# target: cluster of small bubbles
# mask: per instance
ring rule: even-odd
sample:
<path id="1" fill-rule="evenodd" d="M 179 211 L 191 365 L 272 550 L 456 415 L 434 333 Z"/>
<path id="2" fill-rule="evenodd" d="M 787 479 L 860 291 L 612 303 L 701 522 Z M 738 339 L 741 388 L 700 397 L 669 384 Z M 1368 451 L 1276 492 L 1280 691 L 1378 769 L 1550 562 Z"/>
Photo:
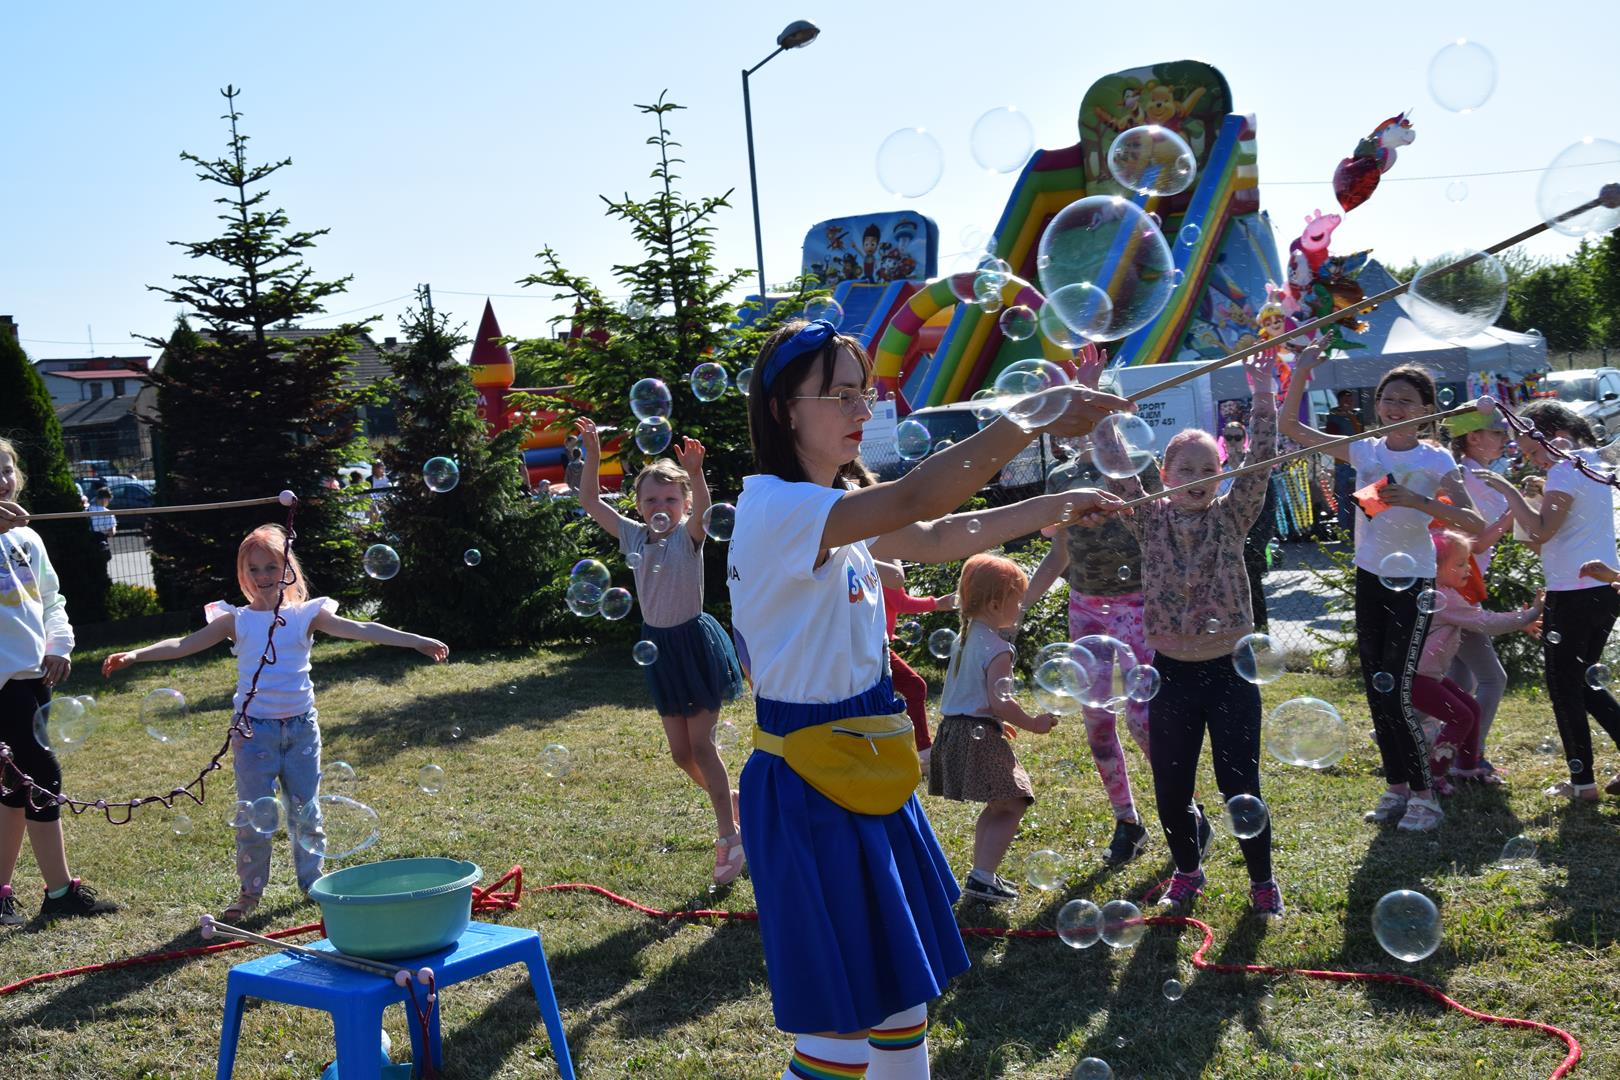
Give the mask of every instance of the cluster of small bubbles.
<path id="1" fill-rule="evenodd" d="M 876 172 L 880 185 L 889 193 L 908 198 L 918 198 L 932 190 L 938 183 L 944 169 L 944 153 L 934 136 L 923 128 L 901 128 L 889 134 L 879 146 L 876 157 Z"/>
<path id="2" fill-rule="evenodd" d="M 363 554 L 362 563 L 364 571 L 371 578 L 377 580 L 388 580 L 396 576 L 401 566 L 401 561 L 396 551 L 388 545 L 379 543 L 369 546 Z"/>
<path id="3" fill-rule="evenodd" d="M 561 743 L 549 743 L 542 750 L 540 757 L 541 772 L 546 778 L 556 780 L 564 779 L 572 771 L 571 752 Z"/>
<path id="4" fill-rule="evenodd" d="M 1276 759 L 1286 764 L 1315 769 L 1327 768 L 1343 758 L 1348 746 L 1348 727 L 1336 709 L 1330 703 L 1311 697 L 1297 697 L 1279 704 L 1268 715 L 1262 732 L 1265 749 Z"/>
<path id="5" fill-rule="evenodd" d="M 1065 881 L 1064 858 L 1052 849 L 1041 849 L 1029 855 L 1024 862 L 1025 877 L 1030 885 L 1042 891 L 1051 891 L 1062 887 Z"/>
<path id="6" fill-rule="evenodd" d="M 422 472 L 425 485 L 434 493 L 445 493 L 455 488 L 459 482 L 459 468 L 455 461 L 445 456 L 434 456 L 424 464 Z"/>
<path id="7" fill-rule="evenodd" d="M 729 376 L 723 366 L 714 362 L 705 362 L 696 366 L 692 371 L 689 379 L 693 394 L 700 402 L 711 402 L 717 400 L 725 394 L 730 384 Z"/>
<path id="8" fill-rule="evenodd" d="M 825 321 L 836 327 L 840 326 L 845 314 L 842 305 L 830 296 L 821 296 L 807 301 L 803 309 L 804 319 L 811 321 Z"/>
<path id="9" fill-rule="evenodd" d="M 1136 945 L 1146 933 L 1147 924 L 1142 912 L 1134 903 L 1122 899 L 1109 902 L 1102 907 L 1102 923 L 1101 936 L 1104 943 L 1116 950 Z"/>
<path id="10" fill-rule="evenodd" d="M 898 456 L 907 461 L 915 461 L 927 456 L 932 444 L 932 437 L 926 426 L 919 421 L 908 419 L 897 423 L 894 439 L 894 447 Z"/>
<path id="11" fill-rule="evenodd" d="M 1090 900 L 1076 899 L 1068 902 L 1061 907 L 1056 917 L 1056 930 L 1060 941 L 1074 949 L 1086 949 L 1097 943 L 1101 936 L 1102 916 L 1100 908 Z"/>
<path id="12" fill-rule="evenodd" d="M 1406 591 L 1417 581 L 1417 563 L 1413 556 L 1405 552 L 1395 551 L 1385 555 L 1379 564 L 1378 573 L 1381 585 L 1393 591 Z"/>
<path id="13" fill-rule="evenodd" d="M 602 616 L 611 621 L 617 621 L 626 617 L 633 608 L 633 597 L 627 589 L 615 587 L 603 593 L 599 608 Z"/>
<path id="14" fill-rule="evenodd" d="M 417 776 L 417 787 L 423 794 L 434 795 L 439 793 L 442 788 L 444 780 L 444 770 L 439 765 L 430 763 L 419 768 Z"/>
<path id="15" fill-rule="evenodd" d="M 1162 993 L 1166 1000 L 1173 1002 L 1181 1000 L 1184 995 L 1184 986 L 1178 979 L 1170 978 L 1165 981 L 1162 987 Z"/>
<path id="16" fill-rule="evenodd" d="M 931 633 L 928 640 L 928 647 L 930 654 L 939 659 L 948 659 L 957 645 L 957 632 L 948 628 L 940 628 Z"/>
<path id="17" fill-rule="evenodd" d="M 652 641 L 643 639 L 634 644 L 632 651 L 632 657 L 638 665 L 644 667 L 649 666 L 656 662 L 658 655 L 658 646 Z"/>
<path id="18" fill-rule="evenodd" d="M 1238 643 L 1232 655 L 1233 668 L 1245 681 L 1258 685 L 1265 685 L 1273 682 L 1284 674 L 1286 657 L 1283 647 L 1275 639 L 1264 633 L 1255 633 L 1244 636 Z"/>
<path id="19" fill-rule="evenodd" d="M 470 567 L 477 567 L 481 562 L 483 557 L 480 551 L 475 548 L 470 548 L 463 552 L 463 560 L 465 564 Z"/>
<path id="20" fill-rule="evenodd" d="M 736 508 L 733 504 L 722 502 L 713 504 L 706 509 L 702 517 L 702 524 L 705 534 L 711 539 L 721 542 L 729 541 L 734 533 L 736 514 Z"/>
<path id="21" fill-rule="evenodd" d="M 1397 890 L 1384 895 L 1374 907 L 1371 918 L 1374 935 L 1380 946 L 1393 957 L 1410 963 L 1425 959 L 1438 948 L 1441 941 L 1441 921 L 1439 912 L 1433 901 L 1422 893 L 1410 890 Z"/>
<path id="22" fill-rule="evenodd" d="M 669 445 L 673 436 L 673 430 L 667 417 L 655 416 L 639 422 L 634 433 L 634 440 L 638 448 L 645 454 L 651 456 L 662 453 Z"/>
<path id="23" fill-rule="evenodd" d="M 1239 794 L 1226 801 L 1220 814 L 1223 826 L 1229 834 L 1239 839 L 1248 839 L 1258 836 L 1264 831 L 1269 820 L 1269 812 L 1264 802 L 1257 796 L 1250 794 Z"/>
<path id="24" fill-rule="evenodd" d="M 660 379 L 650 377 L 639 380 L 632 386 L 629 397 L 629 401 L 632 412 L 638 420 L 643 421 L 658 417 L 668 417 L 672 409 L 672 397 L 668 388 Z"/>
<path id="25" fill-rule="evenodd" d="M 1393 676 L 1388 672 L 1379 671 L 1375 673 L 1372 679 L 1372 686 L 1377 693 L 1389 693 L 1393 691 L 1395 683 Z"/>

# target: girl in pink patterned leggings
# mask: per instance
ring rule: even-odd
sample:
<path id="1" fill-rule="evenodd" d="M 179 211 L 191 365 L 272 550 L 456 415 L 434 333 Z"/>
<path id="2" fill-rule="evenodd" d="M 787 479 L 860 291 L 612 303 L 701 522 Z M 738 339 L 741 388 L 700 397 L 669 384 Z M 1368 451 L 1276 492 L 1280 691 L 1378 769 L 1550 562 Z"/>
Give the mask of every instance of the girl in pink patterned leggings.
<path id="1" fill-rule="evenodd" d="M 1071 639 L 1103 633 L 1129 645 L 1139 664 L 1153 664 L 1154 652 L 1145 643 L 1140 549 L 1122 519 L 1114 517 L 1097 527 L 1052 527 L 1052 546 L 1033 576 L 1023 604 L 1026 610 L 1042 597 L 1060 577 L 1066 575 L 1069 586 L 1068 620 Z M 1147 845 L 1148 833 L 1137 815 L 1115 714 L 1108 709 L 1088 707 L 1083 710 L 1087 740 L 1116 821 L 1114 834 L 1103 859 L 1115 867 L 1134 859 Z M 1087 458 L 1081 456 L 1054 469 L 1047 480 L 1047 492 L 1102 486 L 1101 475 Z M 1146 757 L 1149 753 L 1149 702 L 1130 701 L 1124 710 L 1126 726 Z M 1142 479 L 1156 491 L 1162 487 L 1152 469 Z"/>

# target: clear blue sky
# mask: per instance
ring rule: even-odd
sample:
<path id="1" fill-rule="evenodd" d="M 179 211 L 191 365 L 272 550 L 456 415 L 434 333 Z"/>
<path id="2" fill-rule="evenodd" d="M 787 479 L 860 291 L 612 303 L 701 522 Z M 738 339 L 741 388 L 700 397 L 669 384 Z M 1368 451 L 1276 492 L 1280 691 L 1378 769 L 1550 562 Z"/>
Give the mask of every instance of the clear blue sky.
<path id="1" fill-rule="evenodd" d="M 1079 98 L 1098 75 L 1157 61 L 1201 57 L 1224 71 L 1238 111 L 1257 113 L 1262 197 L 1284 247 L 1308 211 L 1334 206 L 1329 181 L 1336 163 L 1382 118 L 1412 106 L 1418 135 L 1371 202 L 1349 215 L 1334 244 L 1399 262 L 1461 245 L 1483 246 L 1535 222 L 1535 173 L 1469 177 L 1466 201 L 1447 201 L 1447 181 L 1411 178 L 1538 168 L 1585 134 L 1620 140 L 1620 75 L 1612 19 L 1592 3 L 1157 4 L 803 3 L 426 4 L 287 0 L 277 4 L 23 4 L 9 11 L 0 85 L 0 312 L 15 316 L 34 358 L 87 355 L 87 324 L 100 354 L 139 352 L 131 332 L 165 334 L 176 311 L 147 289 L 189 265 L 166 241 L 213 236 L 213 186 L 194 182 L 178 151 L 216 156 L 225 142 L 219 86 L 236 83 L 255 159 L 294 158 L 272 187 L 296 227 L 332 229 L 310 260 L 321 276 L 355 275 L 348 294 L 330 307 L 382 313 L 378 334 L 396 333 L 401 295 L 428 281 L 440 306 L 474 325 L 485 294 L 513 293 L 545 244 L 612 291 L 608 267 L 635 254 L 623 227 L 602 217 L 598 192 L 648 191 L 650 123 L 632 108 L 664 91 L 689 108 L 673 121 L 688 158 L 683 187 L 692 196 L 737 188 L 718 237 L 722 265 L 754 265 L 739 70 L 765 57 L 785 22 L 806 16 L 824 29 L 811 47 L 779 56 L 752 78 L 768 275 L 789 277 L 809 224 L 843 214 L 912 206 L 939 221 L 947 260 L 965 229 L 993 227 L 1014 178 L 984 173 L 969 157 L 967 131 L 985 109 L 1011 103 L 1031 115 L 1041 147 L 1072 144 Z M 1488 45 L 1499 65 L 1495 96 L 1471 116 L 1443 111 L 1426 90 L 1429 57 L 1458 36 Z M 934 130 L 947 153 L 944 177 L 933 193 L 912 202 L 887 194 L 874 179 L 874 152 L 886 133 L 904 125 Z M 557 307 L 537 297 L 494 300 L 503 330 L 540 335 Z M 1562 255 L 1574 242 L 1547 235 L 1528 250 Z"/>

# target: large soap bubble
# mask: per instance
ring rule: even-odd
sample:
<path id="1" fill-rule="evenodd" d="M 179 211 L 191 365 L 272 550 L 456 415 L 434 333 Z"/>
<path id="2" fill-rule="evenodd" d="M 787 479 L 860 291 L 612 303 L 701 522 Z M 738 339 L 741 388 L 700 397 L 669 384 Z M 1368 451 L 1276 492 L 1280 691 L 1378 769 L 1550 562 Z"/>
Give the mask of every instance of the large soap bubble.
<path id="1" fill-rule="evenodd" d="M 1096 426 L 1092 435 L 1092 462 L 1103 475 L 1115 479 L 1123 479 L 1140 474 L 1155 464 L 1153 428 L 1145 420 L 1133 413 L 1112 413 Z"/>
<path id="2" fill-rule="evenodd" d="M 1508 277 L 1505 269 L 1495 257 L 1470 249 L 1446 253 L 1425 263 L 1412 280 L 1406 312 L 1419 329 L 1436 339 L 1451 340 L 1473 336 L 1492 326 L 1505 307 L 1508 289 Z M 1467 265 L 1443 274 L 1441 269 L 1462 259 L 1472 259 Z"/>
<path id="3" fill-rule="evenodd" d="M 1330 703 L 1311 697 L 1298 697 L 1279 704 L 1269 714 L 1263 730 L 1263 741 L 1268 752 L 1278 760 L 1287 764 L 1316 769 L 1327 768 L 1343 757 L 1347 749 L 1348 729 L 1338 711 Z"/>
<path id="4" fill-rule="evenodd" d="M 1379 945 L 1392 956 L 1409 963 L 1421 960 L 1435 952 L 1441 941 L 1441 921 L 1439 912 L 1433 901 L 1422 893 L 1410 890 L 1397 890 L 1383 896 L 1375 906 L 1372 915 L 1372 926 Z"/>
<path id="5" fill-rule="evenodd" d="M 1124 197 L 1091 196 L 1069 204 L 1052 219 L 1040 238 L 1037 261 L 1043 291 L 1062 319 L 1074 330 L 1093 340 L 1111 340 L 1125 337 L 1151 322 L 1164 308 L 1173 291 L 1174 260 L 1158 225 L 1142 210 Z M 1076 293 L 1063 293 L 1064 288 L 1082 284 L 1091 286 Z"/>
<path id="6" fill-rule="evenodd" d="M 1065 944 L 1076 949 L 1089 948 L 1100 940 L 1102 925 L 1102 911 L 1092 900 L 1074 899 L 1063 905 L 1056 916 L 1056 929 L 1059 939 Z"/>
<path id="7" fill-rule="evenodd" d="M 944 154 L 938 142 L 932 134 L 921 128 L 902 128 L 893 132 L 880 143 L 876 158 L 876 171 L 879 182 L 886 191 L 906 198 L 916 198 L 926 194 L 936 186 L 943 172 Z"/>
<path id="8" fill-rule="evenodd" d="M 1058 419 L 1066 407 L 1064 395 L 1039 396 L 1043 391 L 1069 384 L 1068 374 L 1058 364 L 1042 359 L 1024 359 L 1009 364 L 996 378 L 994 387 L 997 397 L 1009 399 L 1004 413 L 1024 430 L 1032 432 Z"/>
<path id="9" fill-rule="evenodd" d="M 380 823 L 376 811 L 364 804 L 342 795 L 322 794 L 296 810 L 289 828 L 299 846 L 312 854 L 329 859 L 343 859 L 366 849 L 380 839 Z"/>
<path id="10" fill-rule="evenodd" d="M 1608 233 L 1620 225 L 1620 143 L 1587 137 L 1560 152 L 1543 173 L 1537 188 L 1537 209 L 1542 219 L 1558 232 L 1577 237 Z M 1600 196 L 1600 190 L 1604 196 L 1603 204 L 1566 219 L 1558 220 L 1565 214 Z"/>
<path id="11" fill-rule="evenodd" d="M 1091 677 L 1078 695 L 1085 704 L 1096 708 L 1117 709 L 1130 699 L 1133 688 L 1131 674 L 1137 666 L 1137 660 L 1130 646 L 1120 639 L 1107 635 L 1098 634 L 1082 636 L 1073 643 L 1076 648 L 1094 659 L 1090 671 Z"/>
<path id="12" fill-rule="evenodd" d="M 1185 191 L 1192 183 L 1197 171 L 1196 160 L 1190 147 L 1176 132 L 1159 125 L 1143 125 L 1126 130 L 1116 137 L 1109 150 L 1108 169 L 1120 185 L 1140 195 L 1169 196 Z"/>
<path id="13" fill-rule="evenodd" d="M 1011 105 L 990 109 L 979 117 L 970 132 L 970 149 L 975 162 L 987 170 L 997 173 L 1009 173 L 1020 169 L 1030 157 L 1034 146 L 1034 127 L 1026 114 Z"/>
<path id="14" fill-rule="evenodd" d="M 1438 50 L 1431 60 L 1428 71 L 1428 84 L 1431 95 L 1438 104 L 1453 112 L 1468 113 L 1484 104 L 1494 91 L 1497 75 L 1496 61 L 1491 51 L 1481 44 L 1464 39 L 1458 39 Z"/>
<path id="15" fill-rule="evenodd" d="M 666 384 L 656 378 L 642 378 L 632 386 L 629 397 L 631 409 L 638 420 L 646 420 L 656 417 L 669 417 L 672 407 L 672 397 Z"/>
<path id="16" fill-rule="evenodd" d="M 40 746 L 56 754 L 68 753 L 82 746 L 95 728 L 93 698 L 70 696 L 58 696 L 38 708 L 33 717 L 33 735 Z M 0 775 L 7 770 L 0 768 Z"/>
<path id="17" fill-rule="evenodd" d="M 147 734 L 160 743 L 167 743 L 181 740 L 189 734 L 189 708 L 185 697 L 180 691 L 170 688 L 160 688 L 149 692 L 143 699 L 140 708 L 140 719 Z"/>

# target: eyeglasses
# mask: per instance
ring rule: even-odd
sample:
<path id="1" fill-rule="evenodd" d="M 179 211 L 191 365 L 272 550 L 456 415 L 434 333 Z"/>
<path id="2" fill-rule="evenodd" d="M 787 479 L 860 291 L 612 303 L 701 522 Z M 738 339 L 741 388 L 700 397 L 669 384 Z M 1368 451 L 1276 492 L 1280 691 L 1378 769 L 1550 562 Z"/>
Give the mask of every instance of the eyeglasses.
<path id="1" fill-rule="evenodd" d="M 845 415 L 853 418 L 859 416 L 863 408 L 869 414 L 880 396 L 876 388 L 860 391 L 845 386 L 833 395 L 810 395 L 790 397 L 789 401 L 808 400 L 820 400 L 837 401 Z"/>

